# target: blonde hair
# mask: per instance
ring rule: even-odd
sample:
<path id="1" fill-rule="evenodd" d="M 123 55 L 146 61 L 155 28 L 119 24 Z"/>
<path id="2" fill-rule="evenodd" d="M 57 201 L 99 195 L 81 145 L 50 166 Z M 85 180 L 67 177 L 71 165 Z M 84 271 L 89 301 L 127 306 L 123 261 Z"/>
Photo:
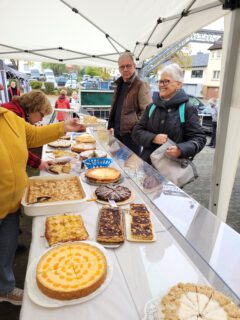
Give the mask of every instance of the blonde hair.
<path id="1" fill-rule="evenodd" d="M 67 91 L 63 89 L 60 91 L 60 95 L 67 95 Z"/>
<path id="2" fill-rule="evenodd" d="M 47 97 L 43 92 L 36 90 L 31 91 L 31 92 L 24 94 L 20 96 L 15 96 L 14 99 L 18 101 L 24 110 L 29 112 L 30 113 L 36 112 L 40 112 L 44 114 L 44 115 L 48 115 L 52 113 L 52 108 L 50 102 Z"/>
<path id="3" fill-rule="evenodd" d="M 177 64 L 175 62 L 174 64 L 170 64 L 164 67 L 161 71 L 161 75 L 165 73 L 166 73 L 172 76 L 173 80 L 183 83 L 184 76 L 182 68 Z"/>

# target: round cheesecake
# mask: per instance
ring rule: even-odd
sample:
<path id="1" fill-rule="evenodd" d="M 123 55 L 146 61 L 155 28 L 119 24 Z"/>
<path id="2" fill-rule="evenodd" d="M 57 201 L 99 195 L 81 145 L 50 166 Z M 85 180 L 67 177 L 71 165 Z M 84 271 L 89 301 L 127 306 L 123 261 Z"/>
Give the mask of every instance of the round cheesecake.
<path id="1" fill-rule="evenodd" d="M 36 279 L 38 287 L 46 296 L 56 299 L 63 300 L 68 300 L 80 298 L 88 295 L 98 289 L 105 280 L 107 273 L 107 264 L 106 259 L 101 250 L 96 247 L 86 243 L 75 243 L 73 244 L 65 244 L 57 246 L 50 250 L 42 256 L 37 266 L 36 275 Z"/>
<path id="2" fill-rule="evenodd" d="M 104 186 L 99 186 L 95 191 L 95 193 L 98 199 L 103 201 L 114 200 L 115 202 L 119 202 L 124 201 L 130 198 L 131 196 L 131 192 L 128 188 L 121 185 L 116 186 L 112 185 L 102 185 Z"/>
<path id="3" fill-rule="evenodd" d="M 102 167 L 104 168 L 95 168 L 87 170 L 85 174 L 86 178 L 93 182 L 100 183 L 107 183 L 116 182 L 120 180 L 121 174 L 117 169 L 108 167 L 106 168 Z"/>

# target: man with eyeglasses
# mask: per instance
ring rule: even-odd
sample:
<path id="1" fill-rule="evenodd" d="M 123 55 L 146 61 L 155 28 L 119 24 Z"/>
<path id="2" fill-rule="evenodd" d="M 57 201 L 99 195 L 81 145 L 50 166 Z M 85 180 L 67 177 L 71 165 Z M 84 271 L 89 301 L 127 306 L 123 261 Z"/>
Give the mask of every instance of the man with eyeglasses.
<path id="1" fill-rule="evenodd" d="M 109 117 L 108 128 L 110 130 L 114 133 L 114 136 L 134 152 L 139 155 L 140 154 L 141 146 L 133 141 L 131 137 L 131 133 L 134 126 L 137 123 L 146 107 L 152 102 L 151 94 L 151 90 L 148 84 L 140 79 L 136 74 L 136 67 L 132 53 L 126 52 L 119 57 L 118 62 L 119 69 L 121 76 L 115 83 L 116 87 L 113 95 L 112 106 Z"/>

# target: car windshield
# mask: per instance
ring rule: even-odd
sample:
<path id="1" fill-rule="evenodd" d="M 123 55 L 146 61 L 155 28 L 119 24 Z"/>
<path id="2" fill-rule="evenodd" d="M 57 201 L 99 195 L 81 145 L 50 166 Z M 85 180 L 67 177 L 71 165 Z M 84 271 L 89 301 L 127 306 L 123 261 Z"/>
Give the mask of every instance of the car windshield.
<path id="1" fill-rule="evenodd" d="M 211 107 L 209 106 L 205 107 L 201 112 L 203 114 L 210 114 L 211 116 Z"/>

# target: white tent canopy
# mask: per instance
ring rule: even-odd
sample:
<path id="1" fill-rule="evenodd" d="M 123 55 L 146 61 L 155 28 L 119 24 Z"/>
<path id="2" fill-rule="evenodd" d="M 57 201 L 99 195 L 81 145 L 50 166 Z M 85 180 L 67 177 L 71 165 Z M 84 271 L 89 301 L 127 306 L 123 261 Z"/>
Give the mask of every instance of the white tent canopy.
<path id="1" fill-rule="evenodd" d="M 10 5 L 8 0 L 0 0 L 0 58 L 14 58 L 26 60 L 32 60 L 78 64 L 107 66 L 116 64 L 119 53 L 128 50 L 134 53 L 136 58 L 141 62 L 160 52 L 168 46 L 184 38 L 199 29 L 214 21 L 228 12 L 222 9 L 221 1 L 207 0 L 172 0 L 167 2 L 162 0 L 150 0 L 146 1 L 132 0 L 123 0 L 119 1 L 109 0 L 65 0 L 43 0 L 39 1 L 25 0 L 12 0 Z"/>
<path id="2" fill-rule="evenodd" d="M 224 15 L 227 15 L 225 21 L 226 25 L 223 48 L 225 68 L 221 71 L 221 80 L 222 84 L 220 114 L 217 137 L 217 146 L 214 161 L 214 170 L 210 202 L 210 209 L 225 220 L 240 154 L 240 144 L 238 143 L 240 135 L 240 102 L 238 86 L 240 79 L 240 12 L 239 8 L 231 12 L 222 9 L 222 1 L 232 6 L 239 6 L 239 0 L 216 1 L 212 0 L 172 0 L 168 1 L 160 0 L 123 0 L 119 1 L 111 0 L 43 0 L 39 1 L 25 0 L 0 0 L 0 58 L 32 60 L 78 64 L 106 66 L 115 66 L 119 53 L 128 50 L 132 52 L 140 63 L 165 49 L 169 46 L 181 40 Z"/>

